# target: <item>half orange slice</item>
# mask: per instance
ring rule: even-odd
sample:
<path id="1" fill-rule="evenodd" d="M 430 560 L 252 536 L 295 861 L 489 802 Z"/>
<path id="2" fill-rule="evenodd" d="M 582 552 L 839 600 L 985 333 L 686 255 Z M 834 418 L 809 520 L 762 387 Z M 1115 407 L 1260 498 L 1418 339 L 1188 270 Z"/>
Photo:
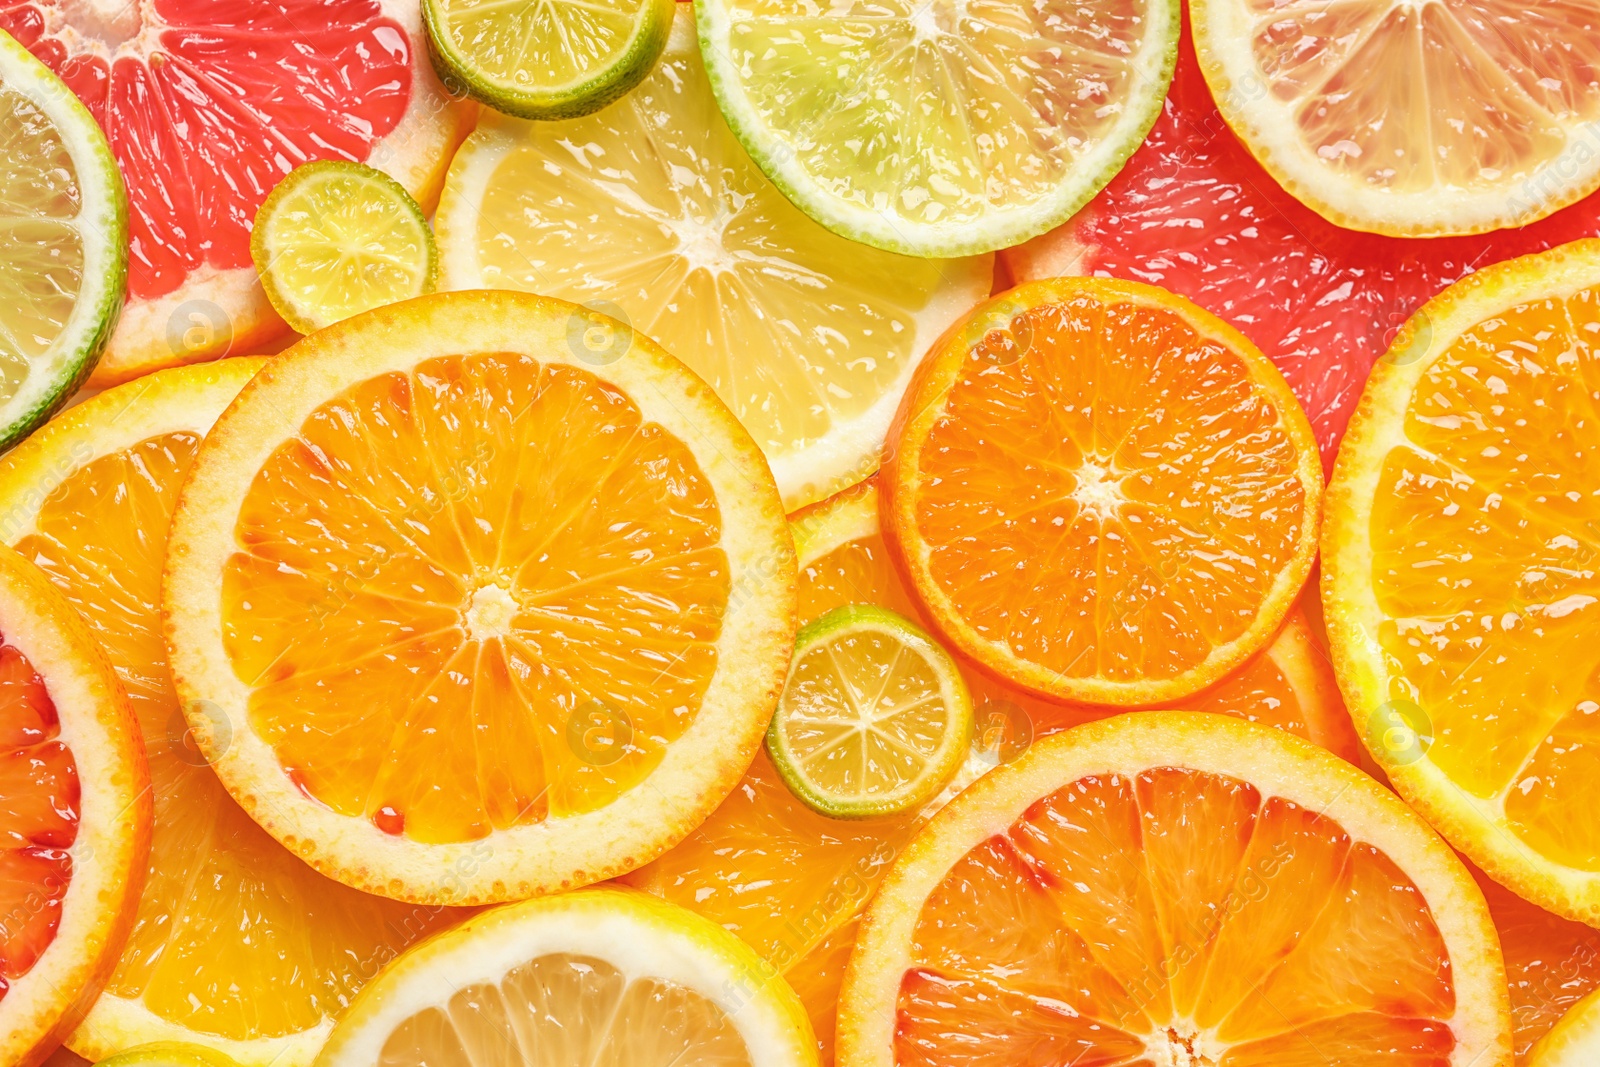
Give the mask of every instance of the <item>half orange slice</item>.
<path id="1" fill-rule="evenodd" d="M 931 621 L 964 653 L 1002 678 L 1048 698 L 1147 707 L 1178 700 L 1213 684 L 1267 644 L 1286 616 L 1310 570 L 1315 550 L 1323 475 L 1309 424 L 1287 384 L 1265 356 L 1233 328 L 1180 297 L 1149 285 L 1104 279 L 1073 278 L 1026 283 L 982 305 L 936 348 L 905 398 L 890 436 L 884 483 L 889 544 Z"/>

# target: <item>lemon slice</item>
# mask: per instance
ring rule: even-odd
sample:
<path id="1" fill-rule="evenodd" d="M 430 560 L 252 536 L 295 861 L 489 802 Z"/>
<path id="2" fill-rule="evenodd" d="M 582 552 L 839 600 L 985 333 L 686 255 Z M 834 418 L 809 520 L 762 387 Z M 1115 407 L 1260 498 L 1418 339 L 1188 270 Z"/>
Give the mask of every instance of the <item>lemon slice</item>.
<path id="1" fill-rule="evenodd" d="M 1526 1061 L 1528 1067 L 1585 1067 L 1600 1061 L 1600 992 L 1594 992 L 1575 1004 L 1529 1052 Z"/>
<path id="2" fill-rule="evenodd" d="M 533 0 L 423 0 L 422 11 L 434 64 L 444 83 L 501 112 L 531 119 L 571 118 L 595 112 L 625 94 L 649 74 L 665 43 L 673 21 L 674 0 L 590 0 L 549 3 Z"/>
<path id="3" fill-rule="evenodd" d="M 920 807 L 940 792 L 959 770 L 971 742 L 974 720 L 970 694 L 952 657 L 913 622 L 885 608 L 851 604 L 828 612 L 799 631 L 786 685 L 767 735 L 767 748 L 776 769 L 796 796 L 816 811 L 838 818 L 860 818 L 900 813 Z"/>
<path id="4" fill-rule="evenodd" d="M 0 451 L 18 441 L 62 405 L 92 371 L 121 312 L 127 269 L 127 207 L 121 177 L 104 134 L 70 89 L 11 37 L 0 33 L 0 219 Z"/>
<path id="5" fill-rule="evenodd" d="M 291 327 L 302 334 L 310 333 L 361 312 L 434 291 L 437 274 L 437 253 L 433 236 L 418 204 L 397 181 L 375 168 L 346 160 L 324 160 L 301 165 L 280 180 L 257 214 L 251 241 L 252 257 L 270 302 Z"/>
<path id="6" fill-rule="evenodd" d="M 767 0 L 702 0 L 696 4 L 702 47 L 714 91 L 730 126 L 768 176 L 815 220 L 855 240 L 913 256 L 955 256 L 1004 248 L 1046 231 L 1071 216 L 1112 178 L 1155 123 L 1174 70 L 1180 22 L 1177 0 L 1041 0 L 1023 5 L 1005 0 L 844 0 L 823 6 Z"/>
<path id="7" fill-rule="evenodd" d="M 636 332 L 655 339 L 708 382 L 762 447 L 789 511 L 819 500 L 872 474 L 892 415 L 924 353 L 947 327 L 990 292 L 993 257 L 940 261 L 911 259 L 850 243 L 811 221 L 762 175 L 717 115 L 686 4 L 655 73 L 618 105 L 590 117 L 557 124 L 531 124 L 487 114 L 452 164 L 436 219 L 445 289 L 509 288 L 563 298 L 588 307 L 568 322 L 568 345 L 581 364 L 603 366 L 622 357 Z"/>
<path id="8" fill-rule="evenodd" d="M 488 911 L 396 958 L 357 998 L 326 1044 L 317 1067 L 418 1067 L 441 1064 L 582 1064 L 609 1067 L 683 1064 L 722 1067 L 814 1067 L 818 1062 L 809 1022 L 793 990 L 743 942 L 707 919 L 638 891 L 607 887 L 538 898 Z"/>

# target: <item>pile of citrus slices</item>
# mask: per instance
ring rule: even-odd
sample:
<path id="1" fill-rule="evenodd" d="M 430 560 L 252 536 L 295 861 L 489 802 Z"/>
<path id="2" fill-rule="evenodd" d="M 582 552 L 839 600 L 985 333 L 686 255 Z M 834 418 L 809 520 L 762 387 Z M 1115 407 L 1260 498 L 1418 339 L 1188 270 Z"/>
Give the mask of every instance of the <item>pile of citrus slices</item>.
<path id="1" fill-rule="evenodd" d="M 0 0 L 0 882 L 0 1067 L 1421 1067 L 1590 1067 L 1600 1057 L 1600 136 L 1600 10 L 1581 0 L 1033 0 L 140 0 Z"/>

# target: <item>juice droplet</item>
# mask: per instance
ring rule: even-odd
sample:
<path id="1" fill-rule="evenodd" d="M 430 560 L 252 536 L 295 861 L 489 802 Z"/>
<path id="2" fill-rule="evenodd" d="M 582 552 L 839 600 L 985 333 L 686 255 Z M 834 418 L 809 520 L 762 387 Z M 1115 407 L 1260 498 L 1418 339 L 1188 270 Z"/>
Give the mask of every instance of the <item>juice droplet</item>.
<path id="1" fill-rule="evenodd" d="M 405 818 L 403 813 L 391 806 L 385 805 L 377 810 L 371 817 L 374 824 L 382 831 L 393 836 L 400 836 L 404 829 Z"/>

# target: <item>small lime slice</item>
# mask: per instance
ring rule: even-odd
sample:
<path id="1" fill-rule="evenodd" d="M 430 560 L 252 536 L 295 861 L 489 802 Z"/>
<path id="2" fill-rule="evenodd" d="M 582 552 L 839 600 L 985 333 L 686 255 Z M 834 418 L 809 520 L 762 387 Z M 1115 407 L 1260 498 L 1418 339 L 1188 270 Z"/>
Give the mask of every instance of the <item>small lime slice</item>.
<path id="1" fill-rule="evenodd" d="M 303 335 L 367 310 L 434 291 L 437 277 L 437 254 L 434 238 L 420 207 L 397 181 L 373 167 L 349 161 L 327 160 L 299 165 L 279 182 L 257 213 L 252 236 L 252 257 L 271 304 L 291 327 Z"/>
<path id="2" fill-rule="evenodd" d="M 62 406 L 93 369 L 122 309 L 127 273 L 127 205 L 120 173 L 101 129 L 68 87 L 11 37 L 0 32 L 0 246 L 0 450 L 15 443 Z"/>
<path id="3" fill-rule="evenodd" d="M 522 118 L 543 120 L 579 117 L 597 111 L 626 94 L 649 74 L 665 45 L 673 22 L 675 0 L 423 0 L 422 11 L 435 67 L 446 86 L 502 112 Z"/>
<path id="4" fill-rule="evenodd" d="M 1180 26 L 1179 0 L 843 0 L 822 4 L 764 0 L 695 0 L 701 50 L 721 112 L 752 158 L 793 202 L 818 222 L 851 239 L 911 256 L 954 257 L 1007 248 L 1064 222 L 1109 181 L 1143 140 L 1159 114 L 1174 70 Z"/>
<path id="5" fill-rule="evenodd" d="M 849 605 L 832 610 L 801 629 L 782 696 L 766 737 L 771 760 L 793 793 L 813 810 L 835 818 L 865 818 L 914 810 L 935 797 L 960 769 L 972 737 L 974 718 L 969 692 L 952 657 L 915 623 L 887 609 L 864 605 Z"/>
<path id="6" fill-rule="evenodd" d="M 240 1067 L 232 1058 L 214 1049 L 184 1042 L 165 1041 L 146 1044 L 127 1049 L 99 1062 L 95 1067 Z"/>

